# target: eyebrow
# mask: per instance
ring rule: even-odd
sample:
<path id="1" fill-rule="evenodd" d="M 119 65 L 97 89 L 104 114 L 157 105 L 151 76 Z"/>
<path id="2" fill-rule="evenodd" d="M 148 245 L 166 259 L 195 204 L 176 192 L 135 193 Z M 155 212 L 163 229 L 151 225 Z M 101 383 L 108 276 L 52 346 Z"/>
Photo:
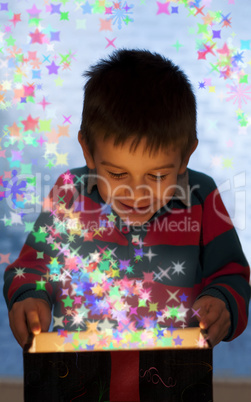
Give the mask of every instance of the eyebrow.
<path id="1" fill-rule="evenodd" d="M 115 168 L 117 168 L 122 170 L 125 168 L 116 165 L 110 162 L 106 161 L 102 161 L 101 164 L 107 166 L 111 166 Z M 175 167 L 174 164 L 167 164 L 165 165 L 161 165 L 163 166 L 156 167 L 150 170 L 158 170 L 168 168 L 173 168 Z"/>
<path id="2" fill-rule="evenodd" d="M 152 169 L 153 170 L 158 170 L 168 168 L 174 168 L 175 167 L 174 164 L 165 164 L 167 165 L 163 165 Z"/>

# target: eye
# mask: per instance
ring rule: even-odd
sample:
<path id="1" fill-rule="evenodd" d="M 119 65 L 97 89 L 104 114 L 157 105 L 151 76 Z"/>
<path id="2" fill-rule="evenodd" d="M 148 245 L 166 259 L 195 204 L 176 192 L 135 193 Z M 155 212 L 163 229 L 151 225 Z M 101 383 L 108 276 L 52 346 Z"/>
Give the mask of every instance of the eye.
<path id="1" fill-rule="evenodd" d="M 120 179 L 124 177 L 125 177 L 126 173 L 115 173 L 108 171 L 108 173 L 112 178 L 116 179 Z"/>
<path id="2" fill-rule="evenodd" d="M 151 178 L 152 179 L 156 181 L 160 181 L 164 180 L 167 176 L 167 174 L 163 175 L 157 175 L 149 174 L 149 175 Z"/>

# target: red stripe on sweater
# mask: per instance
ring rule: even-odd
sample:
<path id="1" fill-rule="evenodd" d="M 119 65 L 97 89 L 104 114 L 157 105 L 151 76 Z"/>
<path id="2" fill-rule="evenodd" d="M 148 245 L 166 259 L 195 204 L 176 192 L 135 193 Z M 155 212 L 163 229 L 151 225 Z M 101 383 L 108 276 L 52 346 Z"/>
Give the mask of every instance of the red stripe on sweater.
<path id="1" fill-rule="evenodd" d="M 43 275 L 44 275 L 50 270 L 46 266 L 50 261 L 50 257 L 45 254 L 44 253 L 43 258 L 39 259 L 37 257 L 37 251 L 26 244 L 25 243 L 17 260 L 15 261 L 6 268 L 6 272 L 11 271 L 16 267 L 21 268 L 25 268 L 24 277 L 14 277 L 14 278 L 8 290 L 8 299 L 10 300 L 15 292 L 23 285 L 27 285 L 27 274 L 29 278 L 29 283 L 36 283 L 36 281 L 40 281 Z M 48 282 L 44 285 L 49 294 L 52 294 L 52 285 Z M 37 269 L 37 274 L 29 272 L 29 269 Z M 21 258 L 21 263 L 19 262 Z"/>
<path id="2" fill-rule="evenodd" d="M 116 352 L 111 352 L 111 370 L 110 393 L 110 402 L 136 402 L 140 401 L 139 390 L 139 351 L 126 351 L 118 352 L 114 351 Z"/>
<path id="3" fill-rule="evenodd" d="M 205 287 L 211 284 L 212 281 L 219 277 L 225 276 L 228 275 L 238 275 L 242 277 L 247 281 L 249 281 L 249 276 L 250 272 L 248 266 L 244 267 L 242 265 L 233 262 L 226 265 L 209 276 L 205 281 Z"/>
<path id="4" fill-rule="evenodd" d="M 232 295 L 235 299 L 237 305 L 238 311 L 238 320 L 237 324 L 236 329 L 231 340 L 232 340 L 238 337 L 245 329 L 247 325 L 247 324 L 246 303 L 242 296 L 241 296 L 231 287 L 227 285 L 220 283 L 222 284 L 215 284 L 227 289 Z"/>
<path id="5" fill-rule="evenodd" d="M 203 241 L 205 245 L 207 244 L 216 237 L 232 229 L 233 228 L 233 224 L 223 203 L 220 195 L 218 189 L 209 194 L 205 201 L 204 205 L 203 224 L 203 228 L 206 228 L 203 232 Z"/>
<path id="6" fill-rule="evenodd" d="M 150 246 L 164 244 L 179 246 L 198 245 L 200 240 L 201 222 L 202 209 L 201 205 L 195 205 L 190 208 L 180 209 L 172 209 L 171 213 L 168 212 L 158 218 L 153 220 L 144 240 L 146 246 Z"/>

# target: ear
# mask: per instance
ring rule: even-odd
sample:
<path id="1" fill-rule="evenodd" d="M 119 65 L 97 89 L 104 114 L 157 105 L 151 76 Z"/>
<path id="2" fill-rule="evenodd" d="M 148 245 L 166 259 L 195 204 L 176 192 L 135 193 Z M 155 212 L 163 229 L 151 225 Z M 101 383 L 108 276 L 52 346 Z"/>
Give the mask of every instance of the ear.
<path id="1" fill-rule="evenodd" d="M 189 160 L 191 156 L 196 149 L 198 145 L 198 139 L 196 139 L 190 150 L 185 157 L 181 164 L 179 171 L 179 175 L 183 174 L 186 170 Z"/>
<path id="2" fill-rule="evenodd" d="M 95 163 L 93 157 L 85 140 L 82 136 L 82 134 L 80 130 L 78 133 L 78 140 L 82 149 L 84 157 L 86 161 L 86 163 L 89 169 L 95 169 Z"/>

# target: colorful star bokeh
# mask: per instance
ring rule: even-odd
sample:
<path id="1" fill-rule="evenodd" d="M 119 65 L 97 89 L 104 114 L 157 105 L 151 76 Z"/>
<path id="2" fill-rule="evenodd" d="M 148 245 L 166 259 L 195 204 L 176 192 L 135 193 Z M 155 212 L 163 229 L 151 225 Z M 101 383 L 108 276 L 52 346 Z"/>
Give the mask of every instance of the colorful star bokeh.
<path id="1" fill-rule="evenodd" d="M 0 74 L 0 113 L 4 117 L 0 140 L 0 161 L 2 166 L 0 173 L 0 217 L 1 232 L 10 227 L 21 226 L 24 234 L 32 230 L 35 221 L 30 219 L 29 210 L 39 210 L 43 201 L 38 193 L 38 178 L 36 174 L 38 163 L 42 163 L 46 173 L 58 167 L 66 170 L 70 164 L 68 151 L 64 146 L 64 140 L 71 137 L 72 116 L 66 111 L 60 116 L 55 115 L 53 100 L 53 91 L 65 86 L 68 80 L 72 80 L 71 71 L 73 64 L 78 62 L 79 48 L 74 44 L 62 51 L 60 46 L 64 40 L 69 25 L 74 26 L 79 38 L 86 35 L 89 25 L 95 21 L 96 29 L 104 48 L 108 52 L 120 47 L 120 32 L 125 30 L 132 24 L 137 24 L 134 15 L 135 8 L 139 6 L 139 0 L 121 1 L 93 0 L 87 1 L 76 0 L 72 3 L 68 0 L 56 1 L 45 0 L 40 2 L 27 2 L 27 8 L 20 13 L 19 2 L 0 2 Z M 178 18 L 181 10 L 186 9 L 188 19 L 197 19 L 197 29 L 190 32 L 195 37 L 194 56 L 197 63 L 206 63 L 210 76 L 199 77 L 198 84 L 199 91 L 207 91 L 212 98 L 217 90 L 218 80 L 224 81 L 225 89 L 222 97 L 225 102 L 232 103 L 234 107 L 233 121 L 237 121 L 240 133 L 244 132 L 251 123 L 250 111 L 251 91 L 250 79 L 251 51 L 251 38 L 234 38 L 232 27 L 234 16 L 231 12 L 213 11 L 211 7 L 212 0 L 187 0 L 165 1 L 155 1 L 155 13 L 152 17 L 158 25 L 158 18 Z M 70 281 L 75 293 L 74 299 L 62 289 L 62 301 L 66 310 L 65 317 L 53 317 L 62 324 L 64 319 L 77 321 L 78 316 L 83 317 L 87 310 L 81 310 L 79 314 L 73 317 L 69 313 L 74 305 L 79 310 L 81 297 L 86 290 L 81 287 L 83 272 L 74 268 L 82 264 L 88 268 L 85 282 L 96 283 L 91 289 L 95 299 L 90 299 L 90 306 L 104 310 L 108 307 L 100 302 L 105 285 L 110 298 L 120 304 L 127 289 L 127 283 L 116 285 L 119 280 L 118 272 L 123 271 L 129 276 L 134 271 L 131 261 L 117 261 L 110 249 L 88 256 L 88 261 L 83 261 L 76 251 L 74 256 L 65 244 L 61 250 L 68 264 L 63 274 L 59 274 L 62 268 L 57 259 L 52 260 L 48 266 L 51 276 L 64 275 L 60 280 Z M 88 239 L 102 234 L 106 227 L 111 227 L 114 219 L 111 211 L 104 205 L 106 217 L 100 227 L 93 233 L 80 231 L 80 235 Z M 46 242 L 57 248 L 54 232 L 40 230 L 34 234 L 36 242 Z M 147 291 L 141 292 L 137 284 L 133 284 L 133 289 L 141 295 L 141 307 L 146 303 L 155 316 L 158 312 L 157 306 L 147 300 Z M 226 169 L 234 167 L 232 157 L 219 158 L 215 157 L 212 163 Z M 139 239 L 135 239 L 135 263 L 142 261 L 142 249 L 138 243 Z M 12 259 L 11 253 L 6 250 L 0 257 L 0 264 L 8 264 Z M 163 313 L 177 319 L 181 312 L 171 305 L 169 310 Z M 153 320 L 143 323 L 154 328 L 156 338 L 162 330 Z M 37 290 L 44 289 L 51 277 L 36 282 Z M 178 274 L 184 274 L 182 262 L 177 262 L 172 269 Z M 97 329 L 91 321 L 89 329 L 94 343 Z M 183 45 L 177 39 L 173 45 L 175 51 L 180 52 Z M 150 1 L 140 0 L 140 7 L 148 7 Z M 174 334 L 174 342 L 178 346 L 183 340 Z M 27 43 L 20 42 L 19 35 L 21 29 Z M 69 241 L 73 241 L 78 231 L 69 233 Z M 25 270 L 17 270 L 17 275 L 22 279 L 25 275 Z M 187 297 L 183 294 L 183 300 L 179 300 L 182 310 Z M 135 317 L 136 307 L 132 307 L 131 315 Z M 99 270 L 94 271 L 95 264 L 99 264 Z M 73 178 L 65 176 L 69 184 Z M 235 0 L 228 0 L 229 7 Z M 131 341 L 137 345 L 138 338 Z M 44 258 L 41 252 L 37 258 Z M 110 322 L 106 320 L 104 324 L 109 326 Z M 152 254 L 149 249 L 149 261 Z M 163 275 L 160 271 L 154 275 Z M 59 234 L 61 229 L 57 228 Z"/>
<path id="2" fill-rule="evenodd" d="M 69 171 L 62 175 L 62 184 L 57 186 L 53 197 L 29 236 L 28 242 L 31 248 L 29 259 L 38 261 L 41 274 L 37 280 L 37 275 L 31 277 L 29 267 L 15 268 L 15 278 L 20 286 L 25 285 L 28 277 L 38 292 L 47 290 L 57 300 L 53 314 L 54 330 L 58 331 L 58 336 L 65 339 L 63 344 L 55 343 L 63 350 L 65 344 L 71 343 L 75 350 L 89 349 L 93 350 L 110 349 L 165 347 L 182 347 L 187 340 L 182 335 L 182 331 L 187 327 L 191 317 L 199 316 L 199 311 L 191 310 L 192 300 L 191 289 L 180 289 L 179 276 L 191 275 L 187 260 L 179 261 L 173 256 L 166 268 L 156 252 L 158 246 L 148 247 L 143 240 L 144 233 L 132 236 L 131 245 L 118 242 L 117 229 L 121 223 L 118 216 L 113 213 L 101 203 L 96 212 L 92 211 L 92 220 L 86 216 L 86 209 L 81 209 L 79 204 L 84 195 L 76 189 L 76 180 L 87 180 L 84 176 L 75 176 Z M 192 339 L 193 346 L 206 347 L 207 342 L 202 343 L 202 338 Z M 123 222 L 122 234 L 129 227 Z M 78 337 L 82 330 L 86 335 Z M 120 258 L 126 252 L 127 258 Z M 72 198 L 76 201 L 70 206 Z M 72 336 L 72 331 L 79 333 Z M 63 200 L 68 197 L 68 203 Z M 164 261 L 167 265 L 167 256 Z"/>

